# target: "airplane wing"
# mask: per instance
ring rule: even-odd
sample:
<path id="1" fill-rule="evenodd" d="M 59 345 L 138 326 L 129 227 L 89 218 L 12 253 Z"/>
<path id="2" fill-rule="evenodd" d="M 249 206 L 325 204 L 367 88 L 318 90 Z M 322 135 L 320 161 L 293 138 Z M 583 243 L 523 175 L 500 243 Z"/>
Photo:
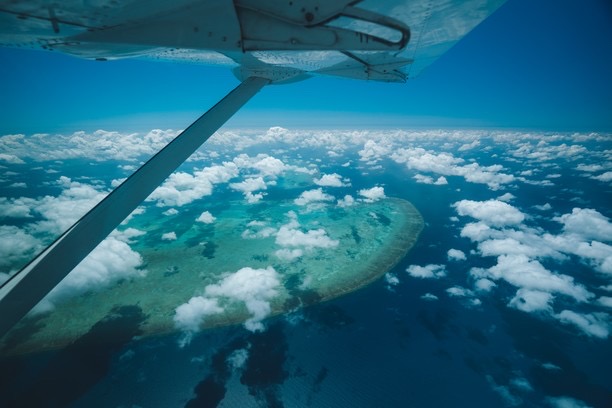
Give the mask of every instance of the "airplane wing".
<path id="1" fill-rule="evenodd" d="M 0 45 L 53 50 L 97 60 L 138 57 L 208 64 L 218 64 L 235 68 L 240 78 L 253 71 L 287 72 L 311 75 L 327 75 L 394 82 L 402 82 L 417 75 L 499 7 L 506 0 L 325 0 L 187 0 L 165 1 L 135 0 L 66 0 L 60 1 L 38 0 L 0 0 Z"/>
<path id="2" fill-rule="evenodd" d="M 324 75 L 390 82 L 405 82 L 407 78 L 416 76 L 500 6 L 504 0 L 234 0 L 184 0 L 164 1 L 142 0 L 0 0 L 0 46 L 42 49 L 103 61 L 127 57 L 148 58 L 229 66 L 242 83 L 153 157 L 21 270 L 0 287 L 0 336 L 4 335 L 76 266 L 156 188 L 242 106 L 266 84 L 301 80 L 313 75 Z"/>

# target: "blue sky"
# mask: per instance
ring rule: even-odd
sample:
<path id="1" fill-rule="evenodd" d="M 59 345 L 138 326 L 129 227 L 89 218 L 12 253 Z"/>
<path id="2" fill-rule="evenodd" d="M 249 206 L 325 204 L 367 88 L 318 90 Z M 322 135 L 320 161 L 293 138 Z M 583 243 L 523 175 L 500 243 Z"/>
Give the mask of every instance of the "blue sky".
<path id="1" fill-rule="evenodd" d="M 570 131 L 612 131 L 612 5 L 604 0 L 575 1 L 571 0 L 509 0 L 506 4 L 418 77 L 405 84 L 389 84 L 319 77 L 295 84 L 268 87 L 253 99 L 228 125 L 244 127 L 266 127 L 278 125 L 289 127 L 416 127 L 509 128 Z M 0 49 L 0 134 L 104 129 L 113 130 L 147 130 L 153 128 L 178 128 L 186 126 L 238 83 L 227 68 L 174 63 L 126 60 L 101 63 L 82 60 L 56 53 Z"/>

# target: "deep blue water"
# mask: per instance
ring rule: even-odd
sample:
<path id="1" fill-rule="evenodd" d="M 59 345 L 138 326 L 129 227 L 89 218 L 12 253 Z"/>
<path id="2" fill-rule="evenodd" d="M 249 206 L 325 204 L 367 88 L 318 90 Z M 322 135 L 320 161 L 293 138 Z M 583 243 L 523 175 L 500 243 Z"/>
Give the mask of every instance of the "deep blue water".
<path id="1" fill-rule="evenodd" d="M 561 224 L 550 219 L 555 215 L 535 211 L 532 206 L 550 203 L 555 214 L 567 214 L 575 207 L 592 208 L 610 218 L 610 185 L 587 178 L 575 170 L 576 162 L 556 161 L 556 169 L 544 170 L 540 178 L 549 173 L 562 174 L 551 188 L 515 182 L 510 189 L 495 191 L 482 184 L 469 183 L 457 176 L 447 176 L 449 184 L 440 186 L 416 183 L 413 170 L 384 158 L 381 170 L 341 166 L 346 156 L 320 164 L 324 173 L 336 172 L 351 180 L 351 186 L 332 191 L 338 197 L 377 185 L 384 186 L 386 195 L 410 200 L 421 212 L 426 224 L 418 242 L 391 272 L 400 282 L 391 288 L 383 278 L 363 289 L 340 298 L 266 320 L 266 331 L 253 334 L 239 325 L 202 331 L 184 349 L 177 346 L 180 334 L 138 339 L 139 325 L 148 315 L 137 304 L 122 309 L 90 329 L 88 334 L 62 350 L 2 359 L 0 363 L 0 406 L 29 406 L 130 407 L 294 406 L 331 407 L 549 406 L 550 398 L 569 397 L 595 407 L 612 407 L 612 379 L 609 375 L 612 349 L 611 339 L 591 337 L 550 317 L 520 311 L 507 306 L 516 289 L 501 281 L 493 294 L 478 295 L 481 305 L 473 306 L 467 298 L 450 297 L 445 290 L 453 286 L 471 287 L 470 268 L 494 266 L 494 257 L 469 256 L 475 245 L 459 233 L 468 220 L 451 221 L 458 214 L 451 204 L 463 199 L 485 201 L 509 192 L 516 196 L 510 203 L 531 216 L 526 222 L 552 234 L 561 234 Z M 573 276 L 599 296 L 606 295 L 599 287 L 610 283 L 608 277 L 594 272 L 592 267 L 574 256 L 563 262 L 541 261 L 557 273 Z M 126 175 L 113 164 L 96 164 L 75 160 L 61 164 L 61 174 L 83 181 L 90 177 L 108 180 Z M 219 185 L 211 198 L 203 198 L 202 207 L 213 212 L 228 205 L 226 201 L 241 198 L 240 193 Z M 411 278 L 405 271 L 411 265 L 445 264 L 448 274 L 440 279 Z M 55 193 L 59 190 L 44 184 L 58 176 L 34 171 L 27 178 L 31 197 Z M 518 174 L 526 165 L 471 151 L 464 158 L 477 158 L 480 165 L 504 164 L 507 173 Z M 313 185 L 289 189 L 269 187 L 267 200 L 292 199 Z M 595 305 L 573 305 L 570 300 L 559 298 L 555 307 L 565 304 L 587 312 L 609 313 Z M 446 252 L 452 248 L 468 253 L 468 262 L 449 262 Z M 299 151 L 306 162 L 323 154 L 315 149 Z M 237 369 L 227 362 L 242 353 L 248 358 Z M 18 190 L 6 188 L 4 197 L 20 197 Z M 437 296 L 434 301 L 420 297 L 427 293 Z M 191 208 L 185 215 L 193 218 L 197 211 Z M 353 151 L 345 154 L 358 164 Z M 152 246 L 158 237 L 146 237 Z"/>

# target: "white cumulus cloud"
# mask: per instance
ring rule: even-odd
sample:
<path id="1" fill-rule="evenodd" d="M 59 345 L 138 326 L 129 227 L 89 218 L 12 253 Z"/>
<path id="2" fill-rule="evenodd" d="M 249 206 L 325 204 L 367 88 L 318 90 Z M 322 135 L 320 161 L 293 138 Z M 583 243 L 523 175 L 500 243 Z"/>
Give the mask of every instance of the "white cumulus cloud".
<path id="1" fill-rule="evenodd" d="M 447 179 L 443 176 L 439 176 L 438 178 L 434 180 L 434 178 L 424 175 L 418 174 L 413 177 L 418 183 L 434 185 L 447 185 L 448 183 Z"/>
<path id="2" fill-rule="evenodd" d="M 252 192 L 260 190 L 264 190 L 267 189 L 267 185 L 262 177 L 251 177 L 253 178 L 248 178 L 240 182 L 236 183 L 231 183 L 230 186 L 232 189 L 246 193 L 247 192 Z"/>
<path id="3" fill-rule="evenodd" d="M 287 215 L 290 217 L 290 221 L 286 224 L 281 226 L 276 234 L 276 244 L 282 247 L 305 248 L 309 249 L 316 248 L 330 248 L 338 246 L 339 241 L 330 238 L 325 230 L 321 228 L 304 232 L 300 229 L 300 225 L 294 212 L 291 212 Z"/>
<path id="4" fill-rule="evenodd" d="M 548 203 L 546 203 L 542 205 L 534 205 L 533 207 L 538 210 L 543 211 L 547 211 L 552 209 L 552 206 Z"/>
<path id="5" fill-rule="evenodd" d="M 214 222 L 215 221 L 215 217 L 208 211 L 204 211 L 204 212 L 200 214 L 200 216 L 195 220 L 198 222 L 200 222 L 206 224 L 210 224 Z"/>
<path id="6" fill-rule="evenodd" d="M 35 232 L 58 235 L 66 230 L 100 201 L 106 196 L 106 193 L 98 190 L 94 186 L 72 181 L 70 178 L 62 176 L 56 183 L 64 189 L 59 196 L 46 196 L 32 203 L 32 211 L 41 215 L 43 220 L 37 222 L 31 227 Z"/>
<path id="7" fill-rule="evenodd" d="M 413 277 L 418 278 L 440 278 L 446 276 L 447 272 L 444 265 L 434 264 L 431 264 L 423 266 L 415 265 L 410 265 L 406 270 L 407 273 Z"/>
<path id="8" fill-rule="evenodd" d="M 271 267 L 264 269 L 254 269 L 249 267 L 245 267 L 223 279 L 220 283 L 206 286 L 204 294 L 208 297 L 224 297 L 244 302 L 245 306 L 252 316 L 245 323 L 245 327 L 252 331 L 264 330 L 261 321 L 271 313 L 271 307 L 269 301 L 278 294 L 277 289 L 280 284 L 278 273 Z"/>
<path id="9" fill-rule="evenodd" d="M 36 201 L 36 200 L 27 197 L 13 198 L 0 197 L 0 218 L 32 218 L 32 208 Z"/>
<path id="10" fill-rule="evenodd" d="M 434 301 L 438 300 L 438 297 L 436 295 L 429 293 L 423 294 L 420 298 L 427 301 Z"/>
<path id="11" fill-rule="evenodd" d="M 141 269 L 143 262 L 142 257 L 130 247 L 128 243 L 131 237 L 142 235 L 141 231 L 131 230 L 121 233 L 113 233 L 104 240 L 37 305 L 33 311 L 35 313 L 44 312 L 52 309 L 54 305 L 65 299 L 82 294 L 90 290 L 97 290 L 111 285 L 123 279 L 139 278 L 146 276 L 146 270 Z"/>
<path id="12" fill-rule="evenodd" d="M 447 252 L 447 257 L 449 260 L 458 261 L 466 260 L 467 258 L 464 252 L 460 250 L 454 249 L 449 249 Z"/>
<path id="13" fill-rule="evenodd" d="M 167 241 L 173 241 L 177 239 L 177 236 L 175 232 L 173 231 L 171 232 L 170 232 L 162 234 L 161 239 Z"/>
<path id="14" fill-rule="evenodd" d="M 355 199 L 350 195 L 345 195 L 343 198 L 338 200 L 337 203 L 338 206 L 343 208 L 348 207 L 349 207 L 355 204 Z"/>
<path id="15" fill-rule="evenodd" d="M 298 198 L 294 200 L 294 203 L 301 206 L 304 206 L 315 203 L 322 203 L 332 201 L 334 200 L 334 197 L 328 194 L 324 193 L 322 189 L 318 187 L 318 189 L 309 190 L 302 192 Z"/>
<path id="16" fill-rule="evenodd" d="M 612 308 L 612 297 L 606 296 L 602 296 L 597 300 L 600 305 L 610 308 Z"/>
<path id="17" fill-rule="evenodd" d="M 203 296 L 197 296 L 192 298 L 187 302 L 179 306 L 175 310 L 174 322 L 177 327 L 188 332 L 197 332 L 207 316 L 223 312 L 223 302 L 243 302 L 251 317 L 243 323 L 247 329 L 253 331 L 259 331 L 265 329 L 261 321 L 271 313 L 271 307 L 270 302 L 278 293 L 277 289 L 280 284 L 279 276 L 274 268 L 257 269 L 245 267 L 223 278 L 220 282 L 205 287 Z"/>
<path id="18" fill-rule="evenodd" d="M 385 194 L 384 189 L 385 188 L 378 186 L 367 189 L 362 189 L 358 191 L 358 194 L 363 197 L 364 197 L 363 200 L 367 202 L 373 202 L 377 201 L 386 197 Z"/>
<path id="19" fill-rule="evenodd" d="M 384 157 L 388 155 L 392 152 L 392 146 L 388 142 L 384 141 L 367 140 L 364 144 L 362 149 L 358 153 L 360 157 L 360 160 L 364 161 L 370 164 L 375 164 Z"/>
<path id="20" fill-rule="evenodd" d="M 15 155 L 3 153 L 0 153 L 0 161 L 2 161 L 11 164 L 24 164 L 25 162 L 21 159 Z"/>
<path id="21" fill-rule="evenodd" d="M 195 172 L 191 174 L 184 172 L 176 172 L 170 175 L 166 181 L 154 191 L 146 200 L 155 201 L 157 205 L 162 207 L 169 206 L 179 207 L 190 203 L 203 197 L 211 195 L 215 184 L 226 183 L 231 179 L 239 175 L 239 168 L 233 163 L 227 162 L 220 165 L 211 166 Z"/>
<path id="22" fill-rule="evenodd" d="M 599 181 L 606 182 L 611 182 L 612 180 L 612 171 L 607 171 L 609 172 L 606 172 L 596 176 L 592 176 L 591 178 Z"/>
<path id="23" fill-rule="evenodd" d="M 574 326 L 589 336 L 600 338 L 607 338 L 610 330 L 610 325 L 608 321 L 608 314 L 582 314 L 569 310 L 565 310 L 554 316 L 563 323 L 569 324 Z"/>
<path id="24" fill-rule="evenodd" d="M 173 319 L 177 328 L 188 331 L 197 332 L 206 316 L 222 313 L 224 309 L 220 307 L 216 298 L 211 299 L 201 296 L 197 296 L 191 298 L 188 302 L 183 304 L 176 308 Z"/>
<path id="25" fill-rule="evenodd" d="M 42 242 L 38 239 L 15 226 L 0 225 L 0 267 L 5 268 L 10 267 L 16 263 L 22 266 L 21 264 L 33 257 L 36 253 L 42 249 Z"/>
<path id="26" fill-rule="evenodd" d="M 526 255 L 503 255 L 498 257 L 497 264 L 487 269 L 473 268 L 472 273 L 480 277 L 485 277 L 495 280 L 502 279 L 515 287 L 548 292 L 564 294 L 573 298 L 579 302 L 584 302 L 594 296 L 583 286 L 576 283 L 572 277 L 565 275 L 555 274 L 545 268 L 541 263 L 536 260 L 531 260 Z"/>
<path id="27" fill-rule="evenodd" d="M 508 202 L 516 198 L 513 194 L 509 193 L 506 193 L 502 195 L 498 197 L 497 196 L 497 200 L 505 202 Z"/>
<path id="28" fill-rule="evenodd" d="M 525 312 L 532 312 L 539 311 L 552 312 L 552 308 L 551 303 L 553 298 L 552 293 L 541 291 L 522 288 L 517 291 L 515 296 L 509 303 L 510 306 Z"/>
<path id="29" fill-rule="evenodd" d="M 350 185 L 350 183 L 344 181 L 340 175 L 336 173 L 330 174 L 325 174 L 320 177 L 313 180 L 315 184 L 324 187 L 344 187 Z"/>
<path id="30" fill-rule="evenodd" d="M 384 276 L 386 283 L 390 286 L 394 286 L 398 285 L 400 281 L 399 280 L 396 275 L 393 274 L 389 272 L 384 275 Z"/>
<path id="31" fill-rule="evenodd" d="M 298 258 L 302 256 L 303 256 L 304 251 L 303 250 L 298 248 L 291 249 L 285 248 L 283 248 L 276 251 L 275 250 L 275 255 L 280 259 L 287 261 L 290 261 Z"/>
<path id="32" fill-rule="evenodd" d="M 459 215 L 464 216 L 468 216 L 484 222 L 489 225 L 496 226 L 517 225 L 524 221 L 525 215 L 516 208 L 502 201 L 496 200 L 480 201 L 462 200 L 453 204 L 453 206 Z"/>
<path id="33" fill-rule="evenodd" d="M 467 182 L 485 184 L 492 190 L 497 190 L 503 185 L 515 181 L 514 175 L 503 173 L 504 168 L 500 165 L 482 166 L 477 163 L 464 164 L 464 160 L 453 156 L 452 154 L 447 152 L 437 153 L 420 148 L 398 148 L 390 156 L 395 162 L 405 164 L 409 169 L 421 172 L 427 172 L 437 174 L 443 176 L 456 176 L 463 177 Z M 426 180 L 421 178 L 422 181 Z"/>
<path id="34" fill-rule="evenodd" d="M 563 224 L 564 233 L 575 234 L 586 240 L 591 239 L 599 240 L 604 242 L 608 241 L 612 241 L 612 224 L 609 219 L 594 209 L 588 209 L 574 208 L 571 214 L 565 214 L 559 217 L 555 217 L 554 220 Z"/>

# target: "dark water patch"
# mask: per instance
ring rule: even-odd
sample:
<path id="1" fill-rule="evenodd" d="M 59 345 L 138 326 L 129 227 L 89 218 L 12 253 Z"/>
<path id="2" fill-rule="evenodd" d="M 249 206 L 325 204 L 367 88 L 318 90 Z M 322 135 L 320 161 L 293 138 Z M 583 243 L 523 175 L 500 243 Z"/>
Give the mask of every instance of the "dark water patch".
<path id="1" fill-rule="evenodd" d="M 137 221 L 138 228 L 147 229 L 147 233 L 139 237 L 136 242 L 136 246 L 142 248 L 157 248 L 170 242 L 162 239 L 163 234 L 174 232 L 179 239 L 190 230 L 195 222 L 192 218 L 188 218 L 182 214 L 179 216 L 167 216 L 160 213 L 156 216 L 151 214 L 146 218 Z M 203 239 L 200 237 L 197 242 Z"/>
<path id="2" fill-rule="evenodd" d="M 315 395 L 320 392 L 322 384 L 327 377 L 329 373 L 329 369 L 324 365 L 317 373 L 314 377 L 311 390 L 308 394 L 307 399 L 306 406 L 313 406 L 313 399 Z"/>
<path id="3" fill-rule="evenodd" d="M 8 406 L 31 406 L 62 407 L 73 403 L 108 374 L 113 354 L 129 343 L 134 336 L 141 334 L 140 326 L 146 320 L 146 316 L 138 306 L 123 306 L 113 308 L 109 314 L 93 326 L 90 331 L 65 348 L 56 353 L 39 373 L 32 378 L 32 385 L 23 393 Z"/>
<path id="4" fill-rule="evenodd" d="M 433 354 L 434 356 L 445 359 L 445 360 L 452 361 L 453 359 L 453 357 L 451 353 L 446 350 L 442 348 L 438 348 Z"/>
<path id="5" fill-rule="evenodd" d="M 218 382 L 214 376 L 208 377 L 197 385 L 194 390 L 196 397 L 188 402 L 184 407 L 191 408 L 215 408 L 224 399 L 226 392 L 226 388 L 224 383 Z"/>
<path id="6" fill-rule="evenodd" d="M 292 189 L 287 187 L 284 181 L 284 177 L 278 177 L 276 186 L 267 189 L 265 193 L 265 200 L 274 201 L 292 200 L 300 195 L 303 190 L 297 189 Z"/>
<path id="7" fill-rule="evenodd" d="M 533 385 L 547 395 L 555 397 L 568 396 L 584 401 L 590 406 L 603 408 L 612 406 L 612 390 L 606 388 L 600 385 L 591 383 L 587 375 L 573 366 L 566 366 L 559 369 L 551 370 L 538 365 L 533 367 L 530 372 Z"/>
<path id="8" fill-rule="evenodd" d="M 221 348 L 212 356 L 211 363 L 211 373 L 194 387 L 195 398 L 191 399 L 185 406 L 187 408 L 212 408 L 217 407 L 224 398 L 227 390 L 226 385 L 232 373 L 231 368 L 227 361 L 229 356 L 236 350 L 241 349 L 247 346 L 247 341 L 243 338 L 239 338 L 232 341 L 226 346 Z"/>
<path id="9" fill-rule="evenodd" d="M 498 385 L 509 385 L 511 381 L 516 375 L 516 373 L 511 364 L 510 361 L 503 357 L 498 356 L 492 358 L 480 355 L 477 356 L 473 355 L 466 355 L 463 360 L 465 365 L 480 376 L 488 376 Z"/>
<path id="10" fill-rule="evenodd" d="M 279 274 L 283 275 L 287 275 L 291 273 L 291 268 L 289 265 L 277 264 L 273 266 Z"/>
<path id="11" fill-rule="evenodd" d="M 437 309 L 432 312 L 428 310 L 420 310 L 417 316 L 419 323 L 434 335 L 435 338 L 440 341 L 449 338 L 448 332 L 452 329 L 453 332 L 455 329 L 452 323 L 453 318 L 455 317 L 455 313 L 447 309 Z"/>
<path id="12" fill-rule="evenodd" d="M 165 242 L 161 240 L 161 231 L 157 232 L 155 228 L 150 232 L 148 232 L 137 239 L 135 247 L 142 248 L 157 250 L 160 248 L 161 244 Z M 146 230 L 151 230 L 151 222 L 147 222 L 142 224 L 142 228 Z"/>
<path id="13" fill-rule="evenodd" d="M 217 200 L 206 200 L 205 206 L 202 206 L 201 203 L 195 202 L 192 208 L 196 214 L 196 219 L 203 211 L 208 211 L 215 216 L 225 211 L 229 210 L 232 206 L 230 198 L 234 195 L 234 191 L 226 188 L 222 185 L 217 185 L 215 189 L 214 195 Z"/>
<path id="14" fill-rule="evenodd" d="M 293 296 L 285 300 L 283 304 L 283 309 L 286 310 L 290 310 L 288 311 L 294 310 L 302 306 L 300 299 L 297 297 Z"/>
<path id="15" fill-rule="evenodd" d="M 158 233 L 162 234 L 166 232 L 173 231 L 175 232 L 177 236 L 181 236 L 191 229 L 195 221 L 191 218 L 184 216 L 174 218 L 166 217 L 160 218 L 156 224 Z"/>
<path id="16" fill-rule="evenodd" d="M 253 254 L 252 259 L 259 262 L 268 262 L 269 260 L 269 255 L 265 254 L 259 254 L 258 255 L 254 255 Z"/>
<path id="17" fill-rule="evenodd" d="M 163 276 L 166 277 L 170 277 L 179 273 L 180 270 L 178 266 L 174 265 L 165 269 Z"/>
<path id="18" fill-rule="evenodd" d="M 375 215 L 376 215 L 376 219 L 383 225 L 385 226 L 389 226 L 391 223 L 391 219 L 382 213 L 376 212 Z"/>
<path id="19" fill-rule="evenodd" d="M 284 281 L 283 285 L 287 290 L 291 297 L 285 301 L 285 310 L 291 310 L 296 308 L 315 304 L 321 301 L 322 297 L 319 293 L 312 289 L 302 289 L 301 286 L 303 282 L 302 276 L 306 275 L 304 269 L 300 273 L 292 274 Z"/>
<path id="20" fill-rule="evenodd" d="M 18 397 L 29 392 L 36 375 L 42 371 L 55 356 L 58 352 L 45 350 L 34 354 L 0 356 L 0 407 L 11 406 L 19 401 Z"/>
<path id="21" fill-rule="evenodd" d="M 584 353 L 588 353 L 591 348 L 589 339 L 584 339 L 579 343 L 575 342 L 573 335 L 563 328 L 550 324 L 528 314 L 506 308 L 500 308 L 502 316 L 507 325 L 507 329 L 517 350 L 539 363 L 533 365 L 530 370 L 530 380 L 533 386 L 545 394 L 551 396 L 568 396 L 585 402 L 589 405 L 595 407 L 607 407 L 612 406 L 612 390 L 593 382 L 589 376 L 574 364 L 571 357 Z M 545 368 L 541 363 L 550 363 L 560 368 L 552 370 Z"/>
<path id="22" fill-rule="evenodd" d="M 0 406 L 5 407 L 3 406 L 9 407 L 15 400 L 18 395 L 27 391 L 29 384 L 24 383 L 23 379 L 32 368 L 27 366 L 30 362 L 20 356 L 11 356 L 0 359 Z"/>
<path id="23" fill-rule="evenodd" d="M 356 259 L 355 258 L 359 252 L 359 250 L 358 249 L 354 249 L 350 248 L 345 251 L 345 252 L 349 258 L 354 259 Z"/>
<path id="24" fill-rule="evenodd" d="M 509 372 L 513 369 L 511 361 L 507 358 L 503 356 L 497 356 L 492 359 L 497 367 L 504 371 Z"/>
<path id="25" fill-rule="evenodd" d="M 468 368 L 469 368 L 477 374 L 483 376 L 487 374 L 487 373 L 481 362 L 475 358 L 471 356 L 465 356 L 464 358 L 464 362 Z"/>
<path id="26" fill-rule="evenodd" d="M 45 316 L 44 314 L 40 314 L 22 320 L 14 329 L 10 331 L 3 343 L 2 352 L 9 352 L 17 346 L 27 341 L 35 334 L 45 327 L 43 320 Z"/>
<path id="27" fill-rule="evenodd" d="M 283 283 L 284 287 L 293 295 L 295 294 L 292 292 L 299 290 L 299 286 L 302 284 L 303 280 L 300 274 L 291 274 Z"/>
<path id="28" fill-rule="evenodd" d="M 355 226 L 351 226 L 351 235 L 354 241 L 358 244 L 360 244 L 362 240 L 362 237 L 360 236 L 358 231 L 356 227 Z"/>
<path id="29" fill-rule="evenodd" d="M 283 327 L 279 322 L 269 326 L 265 332 L 255 333 L 249 337 L 250 349 L 240 380 L 242 384 L 248 387 L 249 393 L 253 396 L 263 405 L 269 407 L 283 407 L 281 395 L 278 388 L 288 377 L 288 373 L 285 369 L 288 346 Z"/>
<path id="30" fill-rule="evenodd" d="M 506 323 L 508 333 L 512 338 L 516 348 L 527 355 L 539 361 L 548 362 L 560 367 L 572 365 L 569 355 L 563 350 L 569 347 L 569 339 L 568 335 L 552 325 L 545 322 L 529 314 L 503 307 L 499 310 Z"/>
<path id="31" fill-rule="evenodd" d="M 249 205 L 246 209 L 246 213 L 250 216 L 251 219 L 255 219 L 259 218 L 260 214 L 277 205 L 273 202 L 269 196 L 267 200 L 260 201 L 257 203 Z"/>
<path id="32" fill-rule="evenodd" d="M 336 221 L 341 221 L 347 214 L 347 213 L 344 209 L 340 208 L 332 208 L 328 210 L 328 215 L 331 220 Z"/>
<path id="33" fill-rule="evenodd" d="M 198 233 L 184 240 L 185 247 L 192 248 L 198 246 L 203 241 L 209 241 L 214 239 L 215 234 L 215 230 L 214 226 L 210 225 L 199 225 L 202 223 L 198 223 Z"/>
<path id="34" fill-rule="evenodd" d="M 304 316 L 309 320 L 319 325 L 323 329 L 342 329 L 354 323 L 355 321 L 344 309 L 336 305 L 320 305 L 320 304 L 304 309 Z"/>
<path id="35" fill-rule="evenodd" d="M 403 319 L 396 317 L 393 321 L 396 334 L 397 334 L 400 342 L 400 347 L 404 349 L 406 348 L 409 341 L 412 335 L 409 325 Z"/>
<path id="36" fill-rule="evenodd" d="M 488 345 L 489 342 L 486 336 L 483 332 L 483 331 L 477 328 L 473 327 L 468 327 L 466 330 L 468 339 L 469 339 L 484 346 Z"/>
<path id="37" fill-rule="evenodd" d="M 290 311 L 299 308 L 317 304 L 322 300 L 322 296 L 316 291 L 312 289 L 295 289 L 290 292 L 292 296 L 285 300 L 283 304 L 284 310 Z"/>
<path id="38" fill-rule="evenodd" d="M 296 367 L 292 375 L 290 376 L 293 378 L 307 377 L 308 375 L 308 373 L 304 368 L 300 367 Z"/>
<path id="39" fill-rule="evenodd" d="M 317 393 L 320 389 L 321 385 L 326 378 L 327 378 L 329 371 L 328 367 L 323 366 L 319 371 L 315 377 L 313 383 L 313 391 Z"/>
<path id="40" fill-rule="evenodd" d="M 208 259 L 214 259 L 216 251 L 217 247 L 218 249 L 218 244 L 215 243 L 211 241 L 209 241 L 204 244 L 204 248 L 201 252 L 201 256 L 202 256 Z"/>
<path id="41" fill-rule="evenodd" d="M 328 257 L 324 254 L 320 254 L 312 257 L 311 259 L 319 261 L 323 261 Z"/>

